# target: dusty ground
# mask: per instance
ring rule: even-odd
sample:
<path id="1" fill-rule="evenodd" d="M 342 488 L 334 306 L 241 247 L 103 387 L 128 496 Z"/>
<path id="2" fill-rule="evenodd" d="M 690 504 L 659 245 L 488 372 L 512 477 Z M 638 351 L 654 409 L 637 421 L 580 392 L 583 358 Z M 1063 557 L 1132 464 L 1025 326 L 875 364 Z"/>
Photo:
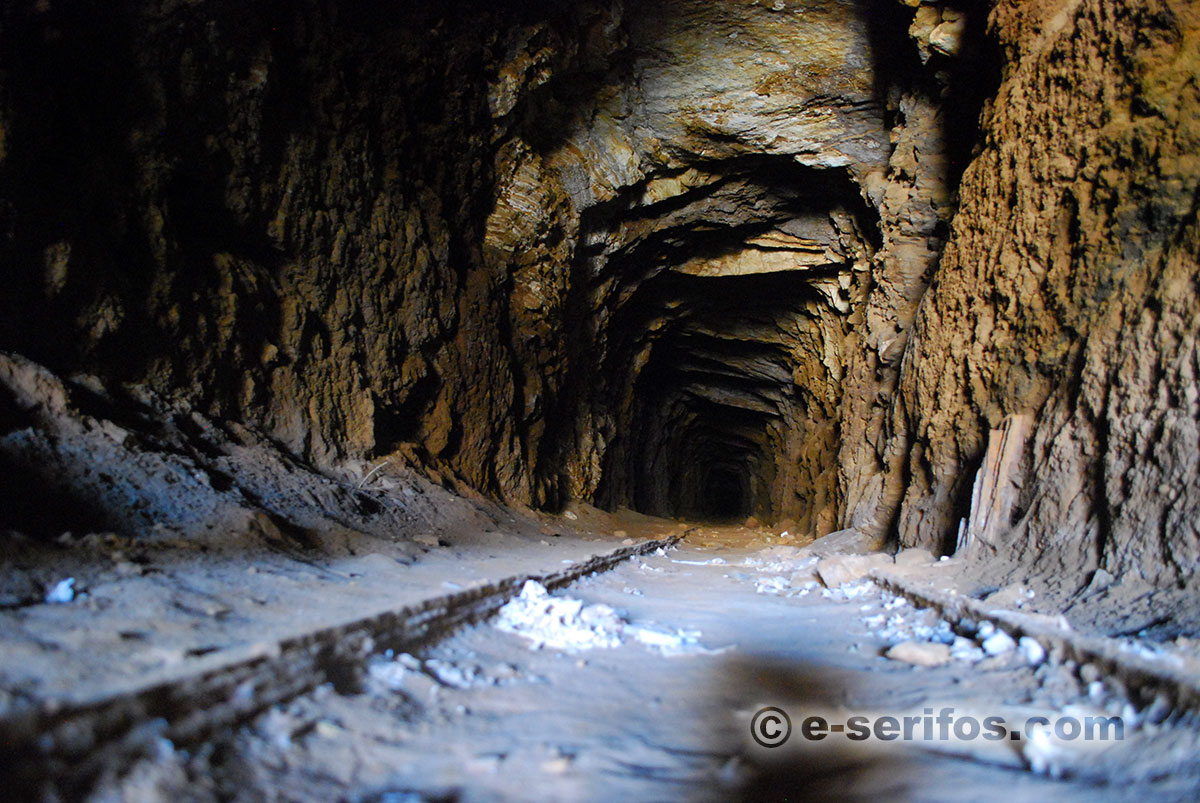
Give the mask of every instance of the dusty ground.
<path id="1" fill-rule="evenodd" d="M 1172 720 L 1156 725 L 1123 706 L 1119 696 L 1082 686 L 1070 672 L 1013 648 L 986 658 L 973 641 L 960 637 L 954 648 L 976 654 L 935 667 L 914 666 L 882 656 L 896 642 L 951 640 L 950 627 L 860 580 L 830 591 L 816 581 L 811 561 L 767 531 L 738 528 L 692 529 L 682 548 L 631 562 L 573 585 L 554 598 L 581 600 L 584 631 L 570 631 L 570 616 L 534 634 L 585 633 L 575 649 L 542 645 L 496 626 L 510 616 L 473 626 L 415 655 L 378 655 L 358 690 L 343 694 L 326 687 L 280 707 L 197 751 L 184 752 L 160 742 L 157 755 L 107 780 L 101 799 L 376 800 L 679 800 L 881 798 L 904 800 L 1073 800 L 1194 799 L 1198 782 L 1195 732 Z M 1014 724 L 1032 716 L 1125 714 L 1127 731 L 1121 742 L 870 741 L 856 746 L 841 738 L 806 744 L 799 734 L 803 718 L 815 712 L 838 718 L 938 711 L 947 706 L 979 716 L 997 715 Z M 751 717 L 765 705 L 785 709 L 796 729 L 781 748 L 765 749 L 750 740 Z M 671 523 L 623 520 L 618 534 L 637 538 Z M 596 525 L 599 515 L 584 510 L 574 523 Z M 932 578 L 948 567 L 921 566 Z"/>
<path id="2" fill-rule="evenodd" d="M 42 548 L 8 559 L 6 577 L 46 589 L 71 576 L 76 596 L 68 603 L 47 604 L 38 597 L 0 612 L 0 699 L 3 711 L 17 710 L 45 698 L 85 700 L 207 669 L 228 657 L 308 631 L 345 622 L 514 575 L 548 572 L 620 546 L 623 539 L 583 532 L 460 500 L 452 522 L 441 516 L 439 536 L 414 544 L 405 540 L 358 543 L 339 554 L 320 555 L 250 543 L 244 551 L 213 554 L 185 541 L 151 547 L 112 535 L 93 535 L 51 553 Z M 658 532 L 680 531 L 683 527 L 667 522 Z"/>

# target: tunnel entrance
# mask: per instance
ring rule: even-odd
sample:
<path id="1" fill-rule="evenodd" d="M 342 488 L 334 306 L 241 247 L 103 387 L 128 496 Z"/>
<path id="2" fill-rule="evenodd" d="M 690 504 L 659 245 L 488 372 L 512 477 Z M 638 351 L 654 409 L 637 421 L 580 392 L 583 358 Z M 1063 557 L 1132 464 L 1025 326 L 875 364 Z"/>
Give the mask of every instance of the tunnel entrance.
<path id="1" fill-rule="evenodd" d="M 866 206 L 852 176 L 843 169 L 805 167 L 787 159 L 762 157 L 705 163 L 704 175 L 676 177 L 668 188 L 659 177 L 621 204 L 607 205 L 588 226 L 604 233 L 606 248 L 589 255 L 588 271 L 604 280 L 607 306 L 597 324 L 604 347 L 595 375 L 623 379 L 600 387 L 599 418 L 609 419 L 602 480 L 593 498 L 604 508 L 627 506 L 650 515 L 725 521 L 753 516 L 766 523 L 790 519 L 809 529 L 830 499 L 838 439 L 834 422 L 844 371 L 842 350 L 861 276 L 878 246 L 878 215 Z"/>
<path id="2" fill-rule="evenodd" d="M 809 527 L 820 510 L 810 500 L 828 504 L 813 487 L 832 478 L 838 444 L 835 424 L 843 368 L 835 344 L 842 342 L 848 324 L 842 291 L 849 269 L 843 264 L 739 274 L 696 275 L 669 269 L 646 281 L 616 314 L 619 345 L 635 366 L 631 369 L 611 367 L 605 373 L 635 377 L 619 404 L 629 424 L 618 428 L 618 438 L 610 443 L 610 460 L 600 500 L 605 507 L 628 506 L 644 514 L 711 521 L 744 520 L 751 516 L 768 523 L 790 519 Z"/>
<path id="3" fill-rule="evenodd" d="M 749 515 L 752 509 L 748 479 L 744 473 L 727 466 L 710 466 L 703 473 L 698 495 L 694 505 L 697 519 L 719 521 L 743 520 Z"/>

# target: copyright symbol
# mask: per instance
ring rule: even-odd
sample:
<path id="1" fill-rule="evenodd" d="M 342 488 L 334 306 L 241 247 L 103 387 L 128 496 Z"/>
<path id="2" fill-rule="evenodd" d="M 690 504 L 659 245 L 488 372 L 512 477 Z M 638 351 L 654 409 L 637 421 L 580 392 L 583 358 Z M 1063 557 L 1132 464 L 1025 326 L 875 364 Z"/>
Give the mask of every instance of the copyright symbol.
<path id="1" fill-rule="evenodd" d="M 750 729 L 753 738 L 761 747 L 772 748 L 783 745 L 790 736 L 792 725 L 789 717 L 782 709 L 775 707 L 766 707 L 757 711 L 751 720 Z"/>

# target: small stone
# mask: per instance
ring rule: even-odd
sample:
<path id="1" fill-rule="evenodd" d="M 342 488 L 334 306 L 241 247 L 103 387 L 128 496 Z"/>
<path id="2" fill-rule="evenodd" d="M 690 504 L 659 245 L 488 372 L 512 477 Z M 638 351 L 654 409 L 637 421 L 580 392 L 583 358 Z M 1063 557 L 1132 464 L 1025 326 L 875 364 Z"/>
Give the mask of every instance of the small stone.
<path id="1" fill-rule="evenodd" d="M 47 591 L 44 600 L 47 604 L 63 604 L 71 602 L 75 596 L 75 591 L 73 587 L 76 582 L 74 578 L 70 577 L 59 582 Z"/>
<path id="2" fill-rule="evenodd" d="M 888 659 L 925 667 L 934 667 L 947 664 L 951 658 L 951 649 L 949 645 L 931 642 L 921 642 L 910 641 L 897 644 L 890 648 L 885 654 Z"/>
<path id="3" fill-rule="evenodd" d="M 316 733 L 321 736 L 326 738 L 335 739 L 340 737 L 345 733 L 345 729 L 335 723 L 325 720 L 321 720 L 316 723 L 315 728 Z"/>
<path id="4" fill-rule="evenodd" d="M 981 645 L 985 653 L 991 656 L 1001 655 L 1016 648 L 1017 644 L 1007 633 L 998 630 L 983 641 Z"/>
<path id="5" fill-rule="evenodd" d="M 1046 655 L 1046 651 L 1038 641 L 1029 637 L 1021 637 L 1018 643 L 1021 654 L 1028 665 L 1033 666 L 1038 666 L 1044 662 Z"/>
<path id="6" fill-rule="evenodd" d="M 951 656 L 957 660 L 972 663 L 976 663 L 984 658 L 984 653 L 972 640 L 961 637 L 956 637 L 951 647 Z"/>
<path id="7" fill-rule="evenodd" d="M 422 668 L 422 661 L 409 653 L 402 653 L 396 657 L 396 662 L 406 669 L 413 671 L 420 671 Z"/>

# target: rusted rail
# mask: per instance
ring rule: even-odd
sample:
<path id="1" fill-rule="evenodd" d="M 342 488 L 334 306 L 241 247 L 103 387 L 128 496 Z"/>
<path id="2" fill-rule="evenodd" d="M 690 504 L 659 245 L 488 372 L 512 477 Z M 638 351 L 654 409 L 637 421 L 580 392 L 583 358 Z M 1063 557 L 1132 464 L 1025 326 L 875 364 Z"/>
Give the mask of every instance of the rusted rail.
<path id="1" fill-rule="evenodd" d="M 106 769 L 122 767 L 153 750 L 159 739 L 166 738 L 179 748 L 197 744 L 217 731 L 244 721 L 275 705 L 329 682 L 342 691 L 356 688 L 370 654 L 387 649 L 411 651 L 463 626 L 486 619 L 517 594 L 527 580 L 535 580 L 552 589 L 607 569 L 625 560 L 676 544 L 679 535 L 622 548 L 547 574 L 513 576 L 492 583 L 250 648 L 231 650 L 227 662 L 187 676 L 80 703 L 44 702 L 40 707 L 0 719 L 0 766 L 6 779 L 4 794 L 9 799 L 72 799 L 84 795 Z"/>

